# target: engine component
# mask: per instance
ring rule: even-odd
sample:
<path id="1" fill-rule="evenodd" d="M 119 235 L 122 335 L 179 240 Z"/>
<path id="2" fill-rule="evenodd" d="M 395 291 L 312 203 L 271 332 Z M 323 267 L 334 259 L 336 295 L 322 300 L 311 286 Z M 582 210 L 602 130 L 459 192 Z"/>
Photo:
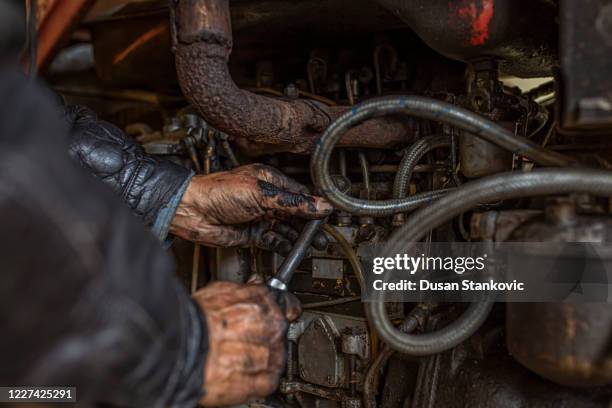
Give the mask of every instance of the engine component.
<path id="1" fill-rule="evenodd" d="M 307 250 L 310 246 L 324 220 L 312 220 L 307 223 L 298 239 L 295 242 L 291 251 L 284 260 L 274 277 L 268 282 L 268 285 L 273 288 L 284 291 L 287 290 L 287 285 L 291 279 L 297 267 L 304 257 Z"/>
<path id="2" fill-rule="evenodd" d="M 563 385 L 586 387 L 600 386 L 608 384 L 612 381 L 612 355 L 609 349 L 609 336 L 600 328 L 612 326 L 612 311 L 608 304 L 594 303 L 565 304 L 561 303 L 512 303 L 507 305 L 507 326 L 508 336 L 507 341 L 508 349 L 515 359 L 523 365 L 543 377 Z"/>
<path id="3" fill-rule="evenodd" d="M 474 76 L 469 85 L 468 101 L 474 111 L 491 120 L 499 123 L 511 132 L 515 134 L 516 123 L 509 121 L 507 109 L 508 99 L 503 91 L 501 83 L 498 79 L 498 66 L 496 61 L 489 58 L 473 63 Z M 460 166 L 462 174 L 468 178 L 475 178 L 511 170 L 513 163 L 513 152 L 502 148 L 491 142 L 477 137 L 467 132 L 463 132 L 459 140 Z"/>
<path id="4" fill-rule="evenodd" d="M 556 34 L 555 20 L 556 14 L 552 2 L 544 0 L 459 0 L 455 1 L 439 0 L 421 0 L 415 1 L 393 0 L 376 0 L 397 15 L 404 21 L 431 47 L 442 54 L 459 60 L 468 61 L 485 56 L 495 57 L 501 60 L 501 67 L 505 72 L 520 76 L 530 77 L 549 76 L 557 59 L 555 42 Z M 525 9 L 531 12 L 524 13 Z"/>
<path id="5" fill-rule="evenodd" d="M 531 141 L 514 135 L 503 128 L 471 112 L 443 102 L 428 98 L 412 96 L 382 98 L 366 102 L 356 107 L 354 111 L 345 114 L 332 124 L 324 133 L 312 156 L 311 165 L 315 184 L 336 207 L 352 214 L 382 216 L 412 210 L 445 194 L 448 190 L 441 190 L 415 195 L 407 198 L 376 201 L 357 199 L 340 192 L 333 182 L 329 174 L 329 162 L 332 150 L 344 132 L 357 124 L 374 117 L 392 113 L 418 116 L 432 120 L 446 122 L 513 152 L 523 155 L 544 166 L 576 166 L 574 159 L 543 148 Z"/>
<path id="6" fill-rule="evenodd" d="M 426 232 L 441 225 L 445 222 L 481 203 L 533 195 L 558 194 L 574 192 L 590 193 L 599 195 L 612 196 L 612 178 L 607 171 L 584 169 L 545 169 L 517 175 L 513 173 L 492 176 L 466 184 L 457 190 L 426 207 L 416 214 L 390 238 L 383 253 L 394 254 L 404 251 L 424 236 Z M 373 325 L 381 337 L 395 350 L 413 355 L 430 355 L 452 348 L 466 339 L 483 323 L 491 309 L 492 302 L 473 303 L 460 318 L 437 332 L 419 336 L 408 335 L 400 332 L 393 326 L 386 314 L 382 297 L 385 292 L 377 292 L 377 302 L 368 303 Z"/>
<path id="7" fill-rule="evenodd" d="M 607 303 L 512 303 L 507 304 L 507 334 L 508 349 L 520 363 L 544 377 L 561 384 L 575 386 L 597 386 L 612 382 L 612 354 L 609 348 L 609 335 L 598 328 L 612 326 L 612 310 Z M 527 242 L 609 242 L 611 238 L 612 224 L 609 218 L 592 215 L 577 215 L 574 201 L 565 199 L 548 205 L 543 215 L 532 218 L 514 230 L 508 241 Z M 560 258 L 556 256 L 555 261 L 559 263 L 559 268 L 551 273 L 563 276 L 564 271 L 573 272 L 577 267 L 584 270 L 578 291 L 592 299 L 600 299 L 604 302 L 608 299 L 607 290 L 598 290 L 600 284 L 593 288 L 588 284 L 608 281 L 605 270 L 596 265 L 609 264 L 609 255 L 600 251 L 596 254 L 578 253 L 570 248 Z M 529 257 L 547 255 L 525 254 Z M 602 276 L 597 277 L 598 270 Z"/>
<path id="8" fill-rule="evenodd" d="M 453 350 L 424 359 L 419 368 L 419 376 L 410 402 L 412 407 L 470 407 L 479 408 L 502 407 L 526 407 L 549 408 L 566 407 L 599 408 L 608 406 L 611 395 L 610 390 L 603 388 L 575 389 L 564 387 L 548 381 L 529 371 L 513 360 L 505 347 L 503 325 L 494 323 L 480 329 L 469 342 L 465 342 Z M 529 329 L 525 327 L 525 333 L 529 334 Z"/>
<path id="9" fill-rule="evenodd" d="M 334 120 L 347 111 L 349 107 L 329 107 L 315 101 L 275 99 L 258 95 L 239 89 L 231 77 L 227 65 L 232 46 L 232 38 L 229 8 L 229 0 L 208 0 L 186 1 L 180 0 L 176 7 L 176 66 L 180 84 L 186 96 L 208 122 L 220 130 L 231 135 L 266 144 L 281 144 L 286 151 L 302 153 L 310 151 L 314 145 L 316 137 Z M 344 146 L 390 147 L 398 143 L 412 141 L 413 129 L 409 121 L 399 121 L 387 119 L 377 119 L 351 129 L 342 141 Z"/>
<path id="10" fill-rule="evenodd" d="M 331 324 L 327 322 L 326 317 L 319 317 L 312 320 L 300 338 L 298 344 L 298 351 L 299 371 L 300 377 L 305 381 L 327 387 L 339 387 L 347 383 L 346 363 L 340 355 L 340 351 L 337 347 L 339 340 L 339 334 Z M 320 359 L 312 359 L 310 353 L 313 349 L 317 350 L 321 357 Z"/>
<path id="11" fill-rule="evenodd" d="M 403 198 L 407 196 L 408 190 L 408 186 L 414 170 L 420 159 L 427 153 L 437 148 L 450 146 L 451 142 L 450 136 L 442 135 L 434 135 L 421 138 L 409 148 L 404 155 L 398 169 L 395 179 L 393 189 L 393 194 L 394 198 Z"/>
<path id="12" fill-rule="evenodd" d="M 612 151 L 605 139 L 608 114 L 605 69 L 608 3 L 603 0 L 289 0 L 174 0 L 170 2 L 119 0 L 117 10 L 92 16 L 73 41 L 89 47 L 84 31 L 90 31 L 96 72 L 64 71 L 54 75 L 58 90 L 99 111 L 100 117 L 126 128 L 152 153 L 180 162 L 197 172 L 227 170 L 256 157 L 331 199 L 337 208 L 322 229 L 330 241 L 326 249 L 297 248 L 298 257 L 283 257 L 257 248 L 204 248 L 193 251 L 193 244 L 176 240 L 173 246 L 181 278 L 195 288 L 211 280 L 247 281 L 252 274 L 269 278 L 282 270 L 296 272 L 287 287 L 302 301 L 304 312 L 288 331 L 287 369 L 277 394 L 260 406 L 309 408 L 438 406 L 511 407 L 541 406 L 608 407 L 612 392 L 592 385 L 612 384 L 605 335 L 612 321 L 605 305 L 540 305 L 442 304 L 362 303 L 367 260 L 380 254 L 381 244 L 390 252 L 405 252 L 413 241 L 438 242 L 530 240 L 596 241 L 612 229 L 610 201 L 595 196 L 612 192 L 609 171 L 569 169 L 583 165 L 612 169 Z M 512 87 L 503 75 L 509 73 L 524 77 L 548 74 L 559 65 L 561 75 L 536 88 Z M 565 204 L 545 205 L 551 194 L 589 193 L 570 197 L 578 206 L 575 212 Z M 557 64 L 557 32 L 561 33 L 561 64 Z M 602 139 L 585 143 L 586 132 Z M 570 388 L 576 385 L 591 387 L 585 391 Z M 554 171 L 537 167 L 562 167 Z"/>
<path id="13" fill-rule="evenodd" d="M 588 129 L 612 126 L 612 99 L 610 95 L 611 80 L 609 76 L 612 66 L 609 56 L 612 45 L 612 4 L 603 0 L 591 0 L 585 1 L 565 0 L 560 3 L 560 46 L 562 85 L 561 104 L 562 126 L 571 129 Z"/>

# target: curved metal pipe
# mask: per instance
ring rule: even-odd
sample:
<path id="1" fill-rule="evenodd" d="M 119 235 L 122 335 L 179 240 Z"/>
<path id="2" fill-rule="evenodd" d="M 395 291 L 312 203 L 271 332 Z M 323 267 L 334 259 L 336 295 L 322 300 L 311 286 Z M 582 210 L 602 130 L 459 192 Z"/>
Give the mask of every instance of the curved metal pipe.
<path id="1" fill-rule="evenodd" d="M 423 156 L 430 151 L 440 147 L 446 147 L 451 145 L 451 137 L 447 135 L 431 135 L 420 139 L 407 149 L 400 163 L 399 168 L 394 181 L 393 192 L 393 198 L 403 198 L 407 196 L 408 188 L 414 169 Z"/>
<path id="2" fill-rule="evenodd" d="M 571 167 L 579 165 L 574 159 L 544 148 L 523 137 L 517 136 L 492 122 L 472 112 L 447 103 L 426 97 L 412 96 L 396 96 L 374 99 L 357 105 L 329 126 L 321 137 L 311 158 L 311 166 L 314 184 L 335 207 L 355 215 L 387 216 L 399 212 L 407 212 L 444 195 L 449 189 L 418 194 L 407 198 L 373 201 L 354 198 L 342 193 L 335 185 L 329 173 L 329 163 L 332 151 L 344 133 L 363 122 L 376 117 L 393 114 L 409 115 L 449 124 L 515 153 L 529 158 L 538 164 L 545 166 Z"/>
<path id="3" fill-rule="evenodd" d="M 316 139 L 330 123 L 350 109 L 350 107 L 332 107 L 309 100 L 287 100 L 270 98 L 240 89 L 233 80 L 228 69 L 228 62 L 232 47 L 232 37 L 229 4 L 229 0 L 177 0 L 173 9 L 175 33 L 176 65 L 179 82 L 186 97 L 209 124 L 229 135 L 243 138 L 260 143 L 280 145 L 285 152 L 308 153 L 314 146 Z M 339 142 L 340 146 L 382 148 L 413 141 L 414 127 L 411 121 L 404 121 L 387 118 L 379 118 L 351 129 Z"/>
<path id="4" fill-rule="evenodd" d="M 575 193 L 588 193 L 603 196 L 612 196 L 612 172 L 603 170 L 587 169 L 539 169 L 529 173 L 506 173 L 492 176 L 468 183 L 414 214 L 405 225 L 393 234 L 383 252 L 389 254 L 409 251 L 411 245 L 423 238 L 427 232 L 440 226 L 462 213 L 482 203 L 539 195 Z M 411 335 L 400 332 L 394 327 L 386 313 L 383 292 L 376 292 L 374 301 L 368 304 L 372 325 L 384 341 L 391 347 L 400 352 L 412 355 L 423 356 L 439 353 L 454 347 L 465 340 L 478 329 L 487 317 L 492 306 L 492 302 L 472 303 L 460 318 L 442 329 L 435 332 L 418 335 Z"/>

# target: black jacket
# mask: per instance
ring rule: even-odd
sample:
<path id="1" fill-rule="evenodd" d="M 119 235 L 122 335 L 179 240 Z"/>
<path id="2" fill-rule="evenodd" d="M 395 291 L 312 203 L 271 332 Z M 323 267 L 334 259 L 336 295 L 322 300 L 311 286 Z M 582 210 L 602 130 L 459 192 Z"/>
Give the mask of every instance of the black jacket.
<path id="1" fill-rule="evenodd" d="M 72 131 L 57 116 L 57 110 L 48 94 L 13 70 L 1 69 L 0 77 L 0 223 L 2 230 L 0 241 L 0 334 L 0 384 L 8 386 L 72 385 L 77 387 L 77 397 L 81 403 L 102 401 L 127 406 L 194 406 L 202 391 L 203 371 L 208 343 L 203 316 L 174 275 L 172 261 L 162 249 L 159 242 L 132 213 L 153 226 L 172 200 L 178 198 L 189 177 L 188 171 L 147 156 L 136 144 L 123 138 L 121 132 L 109 125 L 98 123 L 88 111 L 72 110 L 67 117 Z M 134 213 L 107 187 L 78 166 L 67 154 L 69 150 L 124 198 Z"/>

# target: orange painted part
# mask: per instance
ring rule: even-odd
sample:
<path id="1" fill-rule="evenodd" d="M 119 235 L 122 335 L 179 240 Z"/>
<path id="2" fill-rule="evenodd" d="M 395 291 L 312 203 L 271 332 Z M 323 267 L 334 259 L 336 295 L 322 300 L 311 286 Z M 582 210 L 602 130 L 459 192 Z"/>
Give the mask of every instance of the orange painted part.
<path id="1" fill-rule="evenodd" d="M 144 44 L 160 34 L 165 32 L 167 28 L 167 24 L 164 22 L 154 27 L 146 32 L 140 36 L 127 47 L 117 54 L 113 60 L 113 65 L 117 64 L 126 58 L 132 52 L 140 47 Z"/>
<path id="2" fill-rule="evenodd" d="M 38 43 L 37 68 L 39 72 L 43 70 L 50 64 L 60 47 L 69 39 L 71 34 L 94 3 L 96 0 L 46 0 L 42 17 L 38 25 Z"/>

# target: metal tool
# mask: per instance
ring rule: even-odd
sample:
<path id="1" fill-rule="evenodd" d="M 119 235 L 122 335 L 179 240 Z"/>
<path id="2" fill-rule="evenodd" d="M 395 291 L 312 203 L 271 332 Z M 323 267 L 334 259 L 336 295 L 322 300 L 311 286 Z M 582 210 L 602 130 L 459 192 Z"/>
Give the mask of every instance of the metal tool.
<path id="1" fill-rule="evenodd" d="M 315 236 L 324 222 L 326 220 L 312 220 L 307 223 L 287 256 L 279 268 L 275 276 L 270 279 L 267 284 L 271 288 L 282 291 L 287 291 L 287 286 L 299 264 L 300 264 L 303 259 Z"/>

